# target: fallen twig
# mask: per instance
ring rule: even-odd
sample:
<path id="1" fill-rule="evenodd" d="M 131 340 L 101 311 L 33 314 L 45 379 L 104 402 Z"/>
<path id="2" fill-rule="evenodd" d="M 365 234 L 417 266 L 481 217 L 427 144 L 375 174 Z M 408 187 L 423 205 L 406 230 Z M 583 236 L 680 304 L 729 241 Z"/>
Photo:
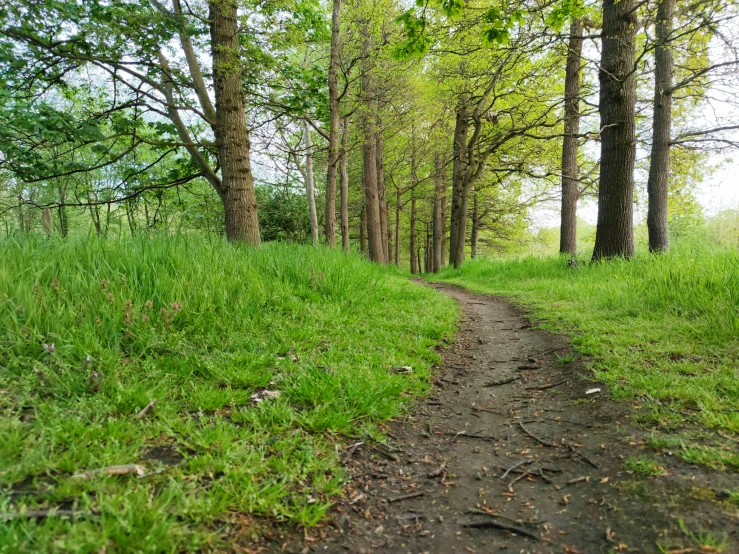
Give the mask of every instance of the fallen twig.
<path id="1" fill-rule="evenodd" d="M 519 426 L 526 434 L 537 442 L 545 446 L 555 448 L 559 446 L 554 443 L 545 440 L 538 437 L 532 433 L 524 426 L 522 422 L 519 421 Z"/>
<path id="2" fill-rule="evenodd" d="M 507 531 L 531 538 L 532 540 L 540 541 L 540 537 L 534 533 L 520 527 L 504 523 L 488 520 L 490 521 L 476 522 L 463 524 L 463 527 L 470 528 L 493 528 Z"/>
<path id="3" fill-rule="evenodd" d="M 584 481 L 588 481 L 590 477 L 588 476 L 583 476 L 567 481 L 567 485 L 573 485 Z"/>
<path id="4" fill-rule="evenodd" d="M 157 399 L 153 399 L 136 415 L 137 419 L 141 419 L 142 418 L 156 405 L 157 401 Z"/>
<path id="5" fill-rule="evenodd" d="M 360 441 L 352 445 L 347 449 L 347 453 L 343 461 L 344 464 L 348 463 L 348 462 L 352 457 L 354 454 L 364 443 L 363 441 Z"/>
<path id="6" fill-rule="evenodd" d="M 525 460 L 517 463 L 512 466 L 506 470 L 500 478 L 501 479 L 503 479 L 509 475 L 509 473 L 518 468 L 524 465 L 532 464 L 531 463 L 535 460 L 531 459 L 529 460 Z"/>
<path id="7" fill-rule="evenodd" d="M 570 444 L 563 440 L 563 444 L 571 451 L 578 456 L 585 462 L 595 468 L 600 469 L 598 465 Z"/>
<path id="8" fill-rule="evenodd" d="M 511 383 L 521 378 L 519 377 L 521 376 L 513 376 L 497 381 L 490 382 L 483 385 L 485 387 L 490 387 L 499 386 Z"/>
<path id="9" fill-rule="evenodd" d="M 464 437 L 477 439 L 488 440 L 498 440 L 498 438 L 494 436 L 490 435 L 471 434 L 464 431 L 457 433 L 444 433 L 444 435 L 458 437 Z"/>
<path id="10" fill-rule="evenodd" d="M 400 496 L 388 499 L 387 502 L 389 503 L 393 503 L 422 496 L 425 494 L 421 491 L 417 491 L 419 492 L 416 492 Z"/>
<path id="11" fill-rule="evenodd" d="M 100 517 L 96 514 L 88 513 L 70 510 L 61 510 L 53 508 L 48 509 L 30 510 L 24 512 L 0 513 L 0 520 L 4 520 L 7 521 L 15 519 L 40 519 L 50 517 L 56 517 L 74 519 L 81 517 L 95 518 Z"/>
<path id="12" fill-rule="evenodd" d="M 526 387 L 526 390 L 544 390 L 556 387 L 560 385 L 568 382 L 568 379 L 566 379 L 555 383 L 534 387 Z"/>
<path id="13" fill-rule="evenodd" d="M 73 478 L 84 479 L 89 479 L 98 476 L 111 476 L 120 475 L 135 474 L 140 478 L 146 474 L 145 467 L 138 464 L 125 464 L 123 465 L 116 465 L 82 472 L 74 475 Z"/>

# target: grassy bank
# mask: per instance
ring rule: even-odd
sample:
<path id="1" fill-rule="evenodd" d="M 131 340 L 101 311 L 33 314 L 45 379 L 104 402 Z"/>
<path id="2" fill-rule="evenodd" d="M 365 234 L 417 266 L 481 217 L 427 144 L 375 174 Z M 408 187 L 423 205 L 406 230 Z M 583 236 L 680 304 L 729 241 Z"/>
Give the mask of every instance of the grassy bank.
<path id="1" fill-rule="evenodd" d="M 678 451 L 686 461 L 739 470 L 739 450 L 736 438 L 739 431 L 739 251 L 713 250 L 677 246 L 669 255 L 656 256 L 642 255 L 628 262 L 622 260 L 568 268 L 566 260 L 556 257 L 497 261 L 471 260 L 458 269 L 447 269 L 438 275 L 438 279 L 462 285 L 477 292 L 501 294 L 516 298 L 548 326 L 571 334 L 576 348 L 584 355 L 591 356 L 595 378 L 608 384 L 616 399 L 638 400 L 637 421 L 654 430 L 651 446 Z"/>
<path id="2" fill-rule="evenodd" d="M 452 332 L 457 312 L 452 301 L 387 270 L 337 252 L 298 246 L 270 245 L 254 250 L 194 239 L 163 238 L 114 242 L 0 241 L 0 518 L 0 552 L 146 552 L 222 549 L 226 551 L 259 529 L 254 514 L 311 525 L 320 520 L 340 490 L 343 478 L 337 440 L 374 433 L 376 423 L 400 413 L 407 399 L 426 390 L 429 365 L 438 357 L 431 347 Z M 83 474 L 96 469 L 121 464 L 139 464 L 145 476 Z M 73 517 L 28 518 L 30 510 L 64 509 Z M 392 365 L 413 365 L 410 376 L 387 370 Z M 157 403 L 145 413 L 140 413 L 153 399 Z"/>

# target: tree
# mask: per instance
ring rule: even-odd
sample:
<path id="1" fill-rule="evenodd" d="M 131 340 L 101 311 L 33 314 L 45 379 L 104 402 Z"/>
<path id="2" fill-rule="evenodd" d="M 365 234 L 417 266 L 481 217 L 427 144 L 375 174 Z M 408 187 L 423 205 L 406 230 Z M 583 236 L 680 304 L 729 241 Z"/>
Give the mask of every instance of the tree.
<path id="1" fill-rule="evenodd" d="M 635 38 L 637 26 L 637 2 L 633 0 L 603 0 L 602 52 L 599 72 L 600 90 L 599 98 L 601 145 L 597 230 L 593 256 L 594 261 L 619 256 L 630 258 L 634 253 L 633 218 L 634 168 L 636 151 L 635 134 L 635 114 L 636 92 L 635 67 Z"/>
<path id="2" fill-rule="evenodd" d="M 583 30 L 582 21 L 578 18 L 573 18 L 570 27 L 565 78 L 564 115 L 564 133 L 562 149 L 562 188 L 561 211 L 560 240 L 560 253 L 574 255 L 577 251 L 577 204 L 579 197 L 578 137 L 580 124 L 580 94 L 582 43 L 581 35 Z"/>
<path id="3" fill-rule="evenodd" d="M 333 0 L 332 11 L 330 54 L 328 73 L 329 119 L 328 161 L 327 168 L 325 237 L 329 246 L 335 247 L 336 243 L 336 182 L 339 159 L 339 130 L 341 118 L 337 77 L 340 52 L 340 32 L 341 0 Z"/>

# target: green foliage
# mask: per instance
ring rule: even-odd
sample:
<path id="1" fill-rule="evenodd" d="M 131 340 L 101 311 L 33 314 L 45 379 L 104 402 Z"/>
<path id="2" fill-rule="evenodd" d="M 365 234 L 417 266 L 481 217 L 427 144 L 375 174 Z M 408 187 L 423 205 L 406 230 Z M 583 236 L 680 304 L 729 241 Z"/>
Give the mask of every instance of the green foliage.
<path id="1" fill-rule="evenodd" d="M 630 261 L 615 260 L 609 263 L 589 264 L 583 259 L 577 268 L 569 268 L 566 259 L 558 257 L 542 258 L 530 257 L 506 261 L 472 260 L 457 269 L 446 269 L 437 278 L 462 285 L 478 292 L 504 294 L 514 297 L 534 310 L 534 316 L 552 327 L 573 334 L 573 344 L 581 353 L 592 357 L 593 377 L 607 384 L 616 399 L 639 399 L 643 407 L 636 412 L 637 421 L 651 428 L 678 434 L 684 441 L 680 456 L 694 463 L 739 469 L 735 440 L 724 437 L 739 433 L 739 265 L 739 251 L 712 249 L 688 244 L 674 246 L 669 254 L 657 256 L 642 254 Z M 690 435 L 687 431 L 693 423 L 713 431 L 708 440 Z"/>
<path id="2" fill-rule="evenodd" d="M 336 445 L 339 436 L 378 436 L 377 423 L 401 412 L 408 398 L 426 391 L 430 364 L 439 358 L 431 348 L 453 331 L 457 311 L 453 301 L 359 258 L 310 246 L 268 245 L 257 250 L 207 242 L 195 235 L 118 241 L 5 240 L 0 242 L 0 436 L 0 514 L 63 506 L 81 514 L 78 518 L 15 519 L 0 522 L 0 552 L 173 552 L 215 550 L 232 551 L 241 538 L 261 532 L 253 516 L 264 516 L 311 526 L 323 518 L 345 479 Z M 141 480 L 132 475 L 83 479 L 73 477 L 79 472 L 127 462 L 144 464 L 149 474 Z M 281 396 L 256 403 L 251 397 L 265 390 L 281 391 Z M 386 369 L 393 365 L 412 365 L 412 375 L 397 375 Z M 136 415 L 153 398 L 159 401 L 143 418 Z"/>
<path id="3" fill-rule="evenodd" d="M 664 472 L 664 468 L 658 464 L 655 460 L 647 456 L 631 456 L 624 461 L 623 468 L 628 471 L 641 475 L 648 476 L 656 476 L 661 474 Z"/>
<path id="4" fill-rule="evenodd" d="M 304 194 L 297 193 L 289 189 L 261 187 L 257 187 L 258 215 L 261 235 L 264 242 L 277 241 L 308 242 L 310 238 L 310 223 L 308 211 L 307 200 Z"/>

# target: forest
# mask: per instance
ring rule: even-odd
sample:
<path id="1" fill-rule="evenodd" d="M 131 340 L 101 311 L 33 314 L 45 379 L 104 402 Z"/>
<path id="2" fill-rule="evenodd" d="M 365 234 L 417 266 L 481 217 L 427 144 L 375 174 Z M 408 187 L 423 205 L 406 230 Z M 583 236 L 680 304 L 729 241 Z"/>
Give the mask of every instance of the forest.
<path id="1" fill-rule="evenodd" d="M 739 196 L 734 158 L 739 148 L 739 3 L 726 0 L 8 0 L 0 15 L 0 552 L 486 552 L 506 548 L 523 552 L 739 552 Z"/>

